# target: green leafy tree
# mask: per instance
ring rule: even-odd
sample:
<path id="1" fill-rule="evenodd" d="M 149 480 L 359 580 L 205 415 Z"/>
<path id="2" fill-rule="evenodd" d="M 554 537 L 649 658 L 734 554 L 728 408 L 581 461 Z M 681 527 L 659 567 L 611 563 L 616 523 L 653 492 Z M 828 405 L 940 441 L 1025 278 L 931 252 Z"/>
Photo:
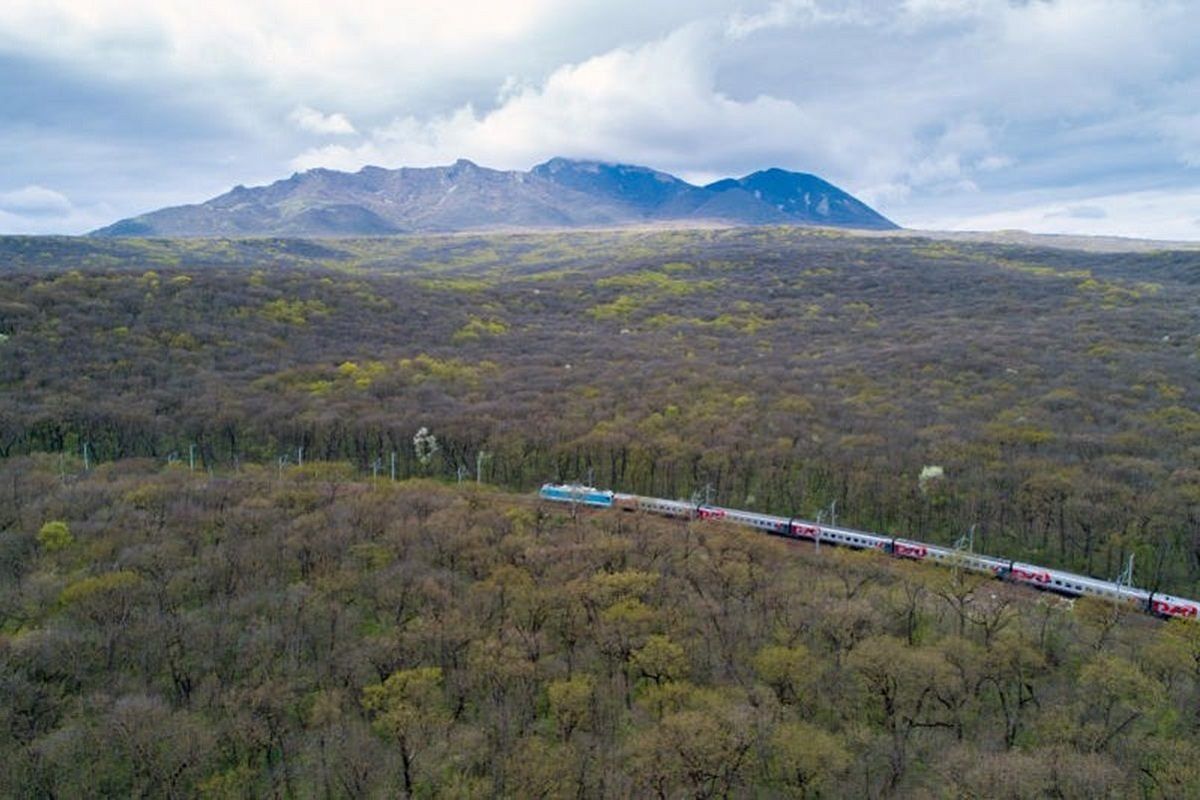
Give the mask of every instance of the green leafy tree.
<path id="1" fill-rule="evenodd" d="M 1116 739 L 1138 734 L 1140 730 L 1152 730 L 1158 721 L 1157 717 L 1166 710 L 1164 704 L 1165 697 L 1162 685 L 1142 671 L 1137 665 L 1117 656 L 1101 654 L 1095 657 L 1081 669 L 1079 678 L 1081 699 L 1078 716 L 1077 738 L 1089 750 L 1102 751 L 1111 747 Z"/>
<path id="2" fill-rule="evenodd" d="M 53 520 L 43 524 L 37 533 L 37 540 L 40 546 L 48 553 L 58 552 L 73 544 L 74 539 L 66 522 L 59 520 Z"/>
<path id="3" fill-rule="evenodd" d="M 849 654 L 848 663 L 862 683 L 867 697 L 871 700 L 878 721 L 886 732 L 890 746 L 887 791 L 896 790 L 909 767 L 909 746 L 915 732 L 920 729 L 935 726 L 951 727 L 951 723 L 940 718 L 936 692 L 938 688 L 950 679 L 950 670 L 942 655 L 936 651 L 910 647 L 901 640 L 890 636 L 876 636 L 862 642 Z"/>
<path id="4" fill-rule="evenodd" d="M 688 669 L 687 658 L 683 647 L 663 635 L 653 635 L 648 637 L 645 644 L 630 655 L 630 665 L 640 677 L 649 680 L 658 685 L 685 677 Z"/>
<path id="5" fill-rule="evenodd" d="M 589 674 L 580 674 L 566 680 L 555 681 L 548 684 L 547 691 L 550 709 L 561 737 L 568 741 L 577 729 L 586 729 L 591 723 L 593 716 L 595 681 Z"/>
<path id="6" fill-rule="evenodd" d="M 839 779 L 852 761 L 852 753 L 841 738 L 813 724 L 798 721 L 784 723 L 775 727 L 770 735 L 769 748 L 769 768 L 774 782 L 787 796 L 800 798 L 817 797 L 830 793 L 839 786 Z"/>
<path id="7" fill-rule="evenodd" d="M 639 733 L 629 744 L 629 756 L 641 790 L 662 797 L 675 796 L 681 789 L 690 797 L 705 798 L 730 796 L 742 787 L 752 767 L 754 735 L 751 712 L 747 707 L 731 698 L 712 693 L 696 692 L 690 700 L 689 708 L 667 714 L 654 726 Z"/>
<path id="8" fill-rule="evenodd" d="M 802 700 L 807 689 L 813 682 L 820 663 L 810 655 L 808 649 L 801 645 L 790 646 L 770 645 L 762 649 L 754 656 L 753 663 L 755 671 L 761 680 L 773 690 L 780 702 L 786 705 L 796 704 Z"/>
<path id="9" fill-rule="evenodd" d="M 412 797 L 415 791 L 419 757 L 437 743 L 449 723 L 450 717 L 444 701 L 441 669 L 436 667 L 422 667 L 396 671 L 383 682 L 366 687 L 363 691 L 362 705 L 373 715 L 374 725 L 379 732 L 395 740 L 401 760 L 402 787 L 406 796 Z"/>

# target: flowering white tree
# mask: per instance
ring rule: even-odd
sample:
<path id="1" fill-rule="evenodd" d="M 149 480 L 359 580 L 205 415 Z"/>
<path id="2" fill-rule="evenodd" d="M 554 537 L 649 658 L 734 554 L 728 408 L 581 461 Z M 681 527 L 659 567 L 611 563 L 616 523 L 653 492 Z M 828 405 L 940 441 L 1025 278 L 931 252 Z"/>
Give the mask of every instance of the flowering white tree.
<path id="1" fill-rule="evenodd" d="M 423 426 L 417 431 L 413 439 L 414 452 L 418 462 L 424 467 L 428 467 L 434 456 L 439 450 L 439 445 L 435 436 L 429 432 L 427 428 Z"/>
<path id="2" fill-rule="evenodd" d="M 932 482 L 940 480 L 944 477 L 944 471 L 943 467 L 935 465 L 928 465 L 923 467 L 918 477 L 918 485 L 920 490 L 924 493 Z"/>

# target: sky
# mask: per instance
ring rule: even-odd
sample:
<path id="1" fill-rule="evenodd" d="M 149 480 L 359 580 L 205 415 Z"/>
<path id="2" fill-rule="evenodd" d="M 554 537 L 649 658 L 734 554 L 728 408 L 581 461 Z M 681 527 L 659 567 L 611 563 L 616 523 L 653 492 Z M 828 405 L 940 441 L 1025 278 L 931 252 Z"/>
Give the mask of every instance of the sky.
<path id="1" fill-rule="evenodd" d="M 158 207 L 203 201 L 238 184 L 258 186 L 310 168 L 433 166 L 466 158 L 488 167 L 524 170 L 556 155 L 647 165 L 700 183 L 774 166 L 817 174 L 851 192 L 904 227 L 957 230 L 1001 229 L 1200 240 L 1200 11 L 1192 0 L 469 0 L 322 3 L 287 0 L 4 0 L 0 5 L 0 233 L 81 233 Z"/>

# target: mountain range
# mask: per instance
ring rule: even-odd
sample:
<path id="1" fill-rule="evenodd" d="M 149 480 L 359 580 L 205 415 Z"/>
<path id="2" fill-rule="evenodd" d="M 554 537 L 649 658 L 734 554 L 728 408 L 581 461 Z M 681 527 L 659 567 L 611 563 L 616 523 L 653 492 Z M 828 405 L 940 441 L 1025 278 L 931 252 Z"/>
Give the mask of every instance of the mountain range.
<path id="1" fill-rule="evenodd" d="M 203 203 L 166 208 L 123 220 L 92 233 L 98 236 L 369 236 L 409 233 L 501 229 L 597 227 L 660 223 L 710 222 L 739 225 L 794 224 L 894 230 L 896 225 L 848 193 L 814 175 L 773 168 L 699 187 L 666 173 L 639 166 L 556 157 L 525 172 L 488 169 L 463 159 L 444 167 L 386 169 L 369 165 L 354 173 L 317 168 L 262 187 L 239 187 Z"/>

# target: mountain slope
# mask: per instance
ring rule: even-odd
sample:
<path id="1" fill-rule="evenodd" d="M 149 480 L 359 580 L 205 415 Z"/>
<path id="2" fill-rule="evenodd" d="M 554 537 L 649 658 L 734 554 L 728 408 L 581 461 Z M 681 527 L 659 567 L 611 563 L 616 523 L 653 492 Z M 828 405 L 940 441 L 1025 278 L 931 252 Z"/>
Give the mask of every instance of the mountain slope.
<path id="1" fill-rule="evenodd" d="M 707 190 L 724 193 L 739 189 L 750 193 L 757 199 L 790 217 L 801 217 L 822 224 L 837 226 L 888 229 L 896 226 L 865 204 L 837 187 L 814 175 L 772 168 L 751 174 L 738 180 L 728 179 L 708 185 Z"/>
<path id="2" fill-rule="evenodd" d="M 739 224 L 812 224 L 890 230 L 897 226 L 847 193 L 815 176 L 772 169 L 699 187 L 668 174 L 640 166 L 555 158 L 526 172 L 488 169 L 463 159 L 445 167 L 386 169 L 366 166 L 355 174 L 317 168 L 262 187 L 238 187 L 204 203 L 163 209 L 121 221 L 93 233 L 100 236 L 349 236 L 512 228 L 562 228 L 688 221 Z"/>

